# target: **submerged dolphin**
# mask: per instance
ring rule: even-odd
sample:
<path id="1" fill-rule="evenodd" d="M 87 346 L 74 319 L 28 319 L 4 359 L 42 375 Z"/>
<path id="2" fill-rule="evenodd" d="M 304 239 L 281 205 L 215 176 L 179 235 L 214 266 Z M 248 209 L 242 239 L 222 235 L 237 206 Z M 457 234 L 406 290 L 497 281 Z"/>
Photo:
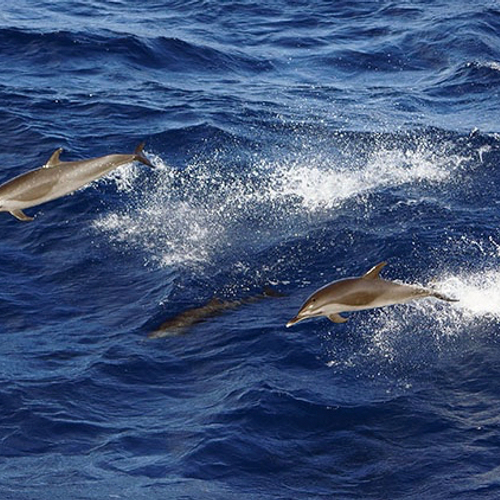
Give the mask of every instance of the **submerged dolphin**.
<path id="1" fill-rule="evenodd" d="M 167 320 L 163 323 L 155 330 L 148 334 L 148 338 L 159 338 L 180 335 L 184 333 L 196 324 L 203 322 L 210 318 L 220 315 L 226 311 L 235 309 L 243 305 L 254 303 L 269 297 L 282 297 L 283 295 L 276 291 L 266 287 L 263 293 L 239 300 L 222 300 L 218 298 L 213 298 L 205 305 L 187 310 L 174 317 Z"/>
<path id="2" fill-rule="evenodd" d="M 134 154 L 114 154 L 86 160 L 64 162 L 59 159 L 62 148 L 55 151 L 44 166 L 20 175 L 6 182 L 0 186 L 0 212 L 8 212 L 18 219 L 24 221 L 30 221 L 34 219 L 26 215 L 23 210 L 55 199 L 68 194 L 105 175 L 119 166 L 136 161 L 153 166 L 143 153 L 144 142 L 135 149 Z"/>
<path id="3" fill-rule="evenodd" d="M 380 278 L 379 273 L 387 262 L 381 262 L 361 277 L 344 279 L 332 282 L 313 293 L 302 306 L 296 316 L 285 325 L 289 327 L 305 319 L 325 316 L 335 323 L 345 323 L 347 319 L 339 314 L 340 312 L 364 310 L 391 305 L 405 303 L 417 298 L 432 297 L 450 302 L 457 301 L 432 290 L 415 286 L 400 284 Z"/>

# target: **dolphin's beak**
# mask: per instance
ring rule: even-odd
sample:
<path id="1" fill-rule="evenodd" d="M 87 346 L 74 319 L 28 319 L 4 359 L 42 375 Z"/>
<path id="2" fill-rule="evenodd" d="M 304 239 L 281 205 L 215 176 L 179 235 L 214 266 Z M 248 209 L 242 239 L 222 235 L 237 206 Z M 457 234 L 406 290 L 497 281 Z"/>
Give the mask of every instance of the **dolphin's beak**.
<path id="1" fill-rule="evenodd" d="M 304 319 L 297 316 L 287 322 L 286 327 L 288 328 L 292 326 L 302 320 L 302 319 Z"/>

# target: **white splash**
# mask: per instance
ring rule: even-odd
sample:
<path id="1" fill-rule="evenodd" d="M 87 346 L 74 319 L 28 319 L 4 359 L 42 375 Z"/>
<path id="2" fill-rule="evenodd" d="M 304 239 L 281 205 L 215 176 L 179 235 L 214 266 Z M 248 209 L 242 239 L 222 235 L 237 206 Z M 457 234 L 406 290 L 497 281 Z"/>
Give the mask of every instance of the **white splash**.
<path id="1" fill-rule="evenodd" d="M 343 166 L 319 164 L 312 161 L 305 162 L 303 158 L 287 164 L 275 166 L 271 178 L 269 194 L 270 198 L 289 197 L 297 197 L 306 210 L 314 211 L 334 208 L 345 200 L 380 189 L 421 182 L 432 183 L 446 182 L 467 158 L 454 155 L 448 155 L 430 150 L 423 146 L 414 151 L 381 149 L 372 154 L 364 166 L 356 169 Z"/>
<path id="2" fill-rule="evenodd" d="M 447 353 L 455 342 L 462 342 L 464 334 L 469 342 L 485 322 L 500 322 L 500 268 L 499 270 L 479 271 L 447 275 L 433 281 L 429 286 L 455 299 L 459 302 L 449 303 L 432 298 L 414 301 L 407 304 L 375 310 L 365 318 L 358 318 L 360 327 L 359 331 L 366 343 L 364 347 L 364 356 L 391 364 L 425 365 L 427 359 Z"/>
<path id="3" fill-rule="evenodd" d="M 472 272 L 459 275 L 450 275 L 435 283 L 435 286 L 444 292 L 459 299 L 457 306 L 461 313 L 463 319 L 473 320 L 479 318 L 487 318 L 500 321 L 500 276 L 500 269 L 498 270 L 488 270 L 480 272 Z"/>
<path id="4" fill-rule="evenodd" d="M 450 272 L 444 271 L 430 282 L 421 284 L 459 301 L 448 302 L 432 298 L 413 301 L 407 304 L 376 309 L 352 314 L 348 324 L 356 341 L 353 346 L 339 348 L 338 327 L 332 326 L 326 338 L 326 348 L 328 352 L 327 366 L 341 369 L 361 367 L 365 370 L 369 366 L 375 369 L 375 374 L 395 370 L 406 376 L 415 370 L 424 372 L 433 361 L 454 354 L 458 356 L 481 338 L 485 331 L 496 331 L 490 326 L 500 324 L 500 247 L 492 237 L 479 241 L 465 239 L 457 244 L 465 243 L 469 251 L 475 251 L 474 268 Z"/>
<path id="5" fill-rule="evenodd" d="M 259 237 L 264 238 L 271 234 L 279 241 L 293 233 L 313 215 L 321 212 L 329 218 L 344 201 L 384 188 L 410 184 L 414 187 L 420 183 L 447 183 L 461 166 L 464 158 L 448 154 L 444 146 L 442 150 L 430 149 L 425 143 L 412 150 L 405 150 L 380 148 L 364 160 L 364 165 L 355 167 L 326 162 L 324 155 L 306 152 L 287 162 L 257 161 L 243 172 L 231 170 L 231 165 L 221 165 L 217 156 L 211 161 L 197 161 L 181 171 L 166 165 L 161 158 L 149 156 L 157 169 L 148 176 L 152 179 L 142 191 L 135 189 L 143 170 L 131 165 L 117 170 L 111 178 L 119 188 L 130 193 L 135 201 L 131 207 L 101 217 L 94 224 L 95 229 L 108 235 L 112 240 L 139 248 L 146 253 L 146 260 L 161 265 L 171 265 L 207 262 L 220 252 L 243 250 Z"/>
<path id="6" fill-rule="evenodd" d="M 485 68 L 490 69 L 496 71 L 500 71 L 500 62 L 496 61 L 475 61 L 471 62 L 467 62 L 466 67 L 479 68 Z"/>
<path id="7" fill-rule="evenodd" d="M 130 163 L 121 166 L 118 168 L 110 172 L 104 179 L 111 182 L 114 182 L 118 191 L 130 191 L 133 187 L 135 183 L 140 175 L 141 169 L 134 164 Z"/>

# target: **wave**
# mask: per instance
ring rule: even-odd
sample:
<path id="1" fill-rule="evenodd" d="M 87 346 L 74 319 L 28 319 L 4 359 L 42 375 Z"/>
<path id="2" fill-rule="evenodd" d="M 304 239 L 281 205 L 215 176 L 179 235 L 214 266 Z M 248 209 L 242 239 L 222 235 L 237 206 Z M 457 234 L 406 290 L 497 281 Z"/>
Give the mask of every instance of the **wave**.
<path id="1" fill-rule="evenodd" d="M 370 209 L 366 197 L 387 190 L 406 189 L 419 190 L 422 197 L 428 187 L 438 188 L 454 182 L 456 175 L 468 159 L 445 145 L 438 146 L 426 139 L 421 139 L 414 145 L 380 144 L 364 155 L 353 158 L 337 157 L 334 162 L 327 152 L 310 149 L 279 158 L 255 158 L 241 168 L 234 168 L 225 154 L 216 152 L 205 158 L 196 158 L 182 170 L 168 165 L 158 155 L 152 159 L 157 169 L 141 192 L 135 188 L 138 177 L 136 167 L 131 166 L 119 170 L 112 179 L 134 199 L 131 206 L 102 216 L 94 222 L 94 228 L 114 241 L 139 249 L 146 255 L 146 259 L 161 265 L 172 265 L 209 262 L 220 255 L 247 253 L 301 235 L 307 235 L 312 220 L 316 221 L 313 225 L 336 218 L 346 203 L 355 203 L 351 208 L 363 213 Z"/>
<path id="2" fill-rule="evenodd" d="M 10 58 L 18 65 L 36 66 L 38 73 L 41 65 L 48 71 L 63 69 L 65 73 L 95 72 L 100 70 L 101 62 L 111 61 L 115 66 L 119 60 L 136 68 L 144 68 L 201 74 L 211 72 L 261 73 L 272 69 L 272 64 L 266 60 L 256 56 L 249 55 L 236 48 L 211 46 L 206 43 L 197 43 L 173 37 L 158 36 L 150 37 L 107 31 L 100 32 L 59 30 L 39 32 L 12 28 L 0 29 L 0 47 L 4 58 Z"/>
<path id="3" fill-rule="evenodd" d="M 471 95 L 482 93 L 487 93 L 486 96 L 489 100 L 492 92 L 500 86 L 500 64 L 498 61 L 478 60 L 459 64 L 448 68 L 440 73 L 440 77 L 425 91 L 430 95 L 450 98 L 454 96 L 463 99 L 471 99 Z"/>

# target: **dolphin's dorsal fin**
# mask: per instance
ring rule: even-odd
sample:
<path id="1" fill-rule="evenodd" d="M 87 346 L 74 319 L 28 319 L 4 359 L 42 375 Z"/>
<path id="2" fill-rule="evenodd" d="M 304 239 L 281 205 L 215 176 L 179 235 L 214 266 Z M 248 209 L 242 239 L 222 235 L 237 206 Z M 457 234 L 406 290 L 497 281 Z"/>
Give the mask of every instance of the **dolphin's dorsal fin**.
<path id="1" fill-rule="evenodd" d="M 64 150 L 61 148 L 59 148 L 52 154 L 50 158 L 45 165 L 44 168 L 50 168 L 60 163 L 60 161 L 59 157 L 61 153 Z"/>
<path id="2" fill-rule="evenodd" d="M 341 316 L 340 314 L 336 313 L 328 316 L 328 317 L 332 322 L 337 323 L 344 323 L 348 321 L 348 319 Z"/>
<path id="3" fill-rule="evenodd" d="M 365 279 L 378 279 L 380 278 L 379 274 L 380 272 L 387 263 L 385 261 L 378 264 L 369 270 L 362 278 Z"/>

